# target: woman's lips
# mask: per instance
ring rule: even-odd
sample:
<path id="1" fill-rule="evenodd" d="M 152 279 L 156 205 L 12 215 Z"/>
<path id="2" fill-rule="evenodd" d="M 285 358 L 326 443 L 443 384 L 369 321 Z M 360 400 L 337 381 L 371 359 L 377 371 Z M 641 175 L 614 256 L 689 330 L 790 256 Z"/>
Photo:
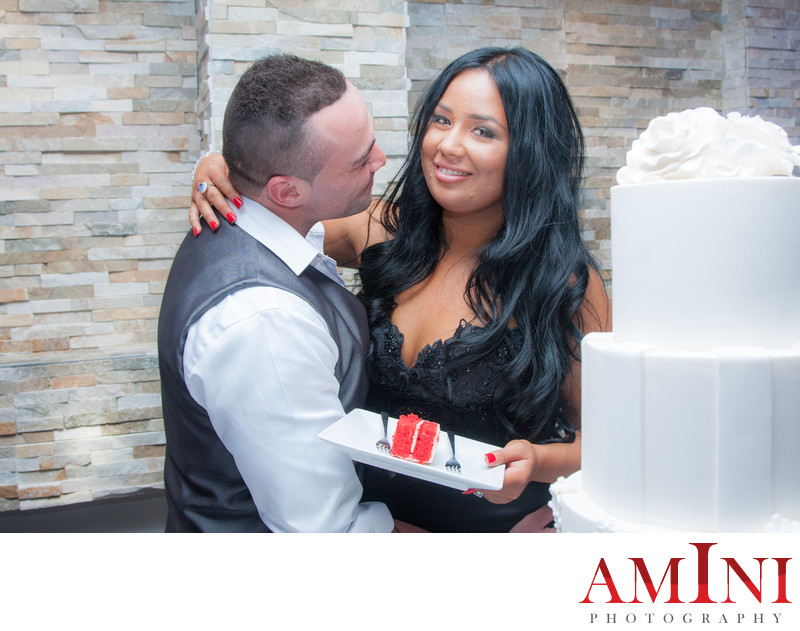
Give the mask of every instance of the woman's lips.
<path id="1" fill-rule="evenodd" d="M 439 165 L 435 165 L 437 178 L 442 181 L 458 181 L 470 176 L 471 173 L 446 167 Z"/>

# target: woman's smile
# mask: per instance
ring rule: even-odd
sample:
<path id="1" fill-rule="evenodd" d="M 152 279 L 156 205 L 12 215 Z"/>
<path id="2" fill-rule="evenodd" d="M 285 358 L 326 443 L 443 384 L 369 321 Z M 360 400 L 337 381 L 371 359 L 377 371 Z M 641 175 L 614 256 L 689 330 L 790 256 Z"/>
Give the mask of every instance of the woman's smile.
<path id="1" fill-rule="evenodd" d="M 440 180 L 445 181 L 457 180 L 459 181 L 464 178 L 471 175 L 472 173 L 445 167 L 440 165 L 436 165 L 437 174 L 440 178 Z"/>

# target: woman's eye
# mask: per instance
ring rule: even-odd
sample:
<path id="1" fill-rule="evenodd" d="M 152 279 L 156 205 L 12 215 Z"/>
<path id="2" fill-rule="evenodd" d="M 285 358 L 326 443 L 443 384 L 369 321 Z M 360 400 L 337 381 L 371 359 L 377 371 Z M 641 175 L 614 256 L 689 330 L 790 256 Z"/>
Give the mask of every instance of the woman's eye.
<path id="1" fill-rule="evenodd" d="M 495 138 L 495 134 L 490 130 L 485 128 L 476 128 L 475 133 L 479 136 L 485 138 Z"/>
<path id="2" fill-rule="evenodd" d="M 445 125 L 449 124 L 449 120 L 444 116 L 438 115 L 433 115 L 431 119 L 431 122 L 436 124 Z"/>

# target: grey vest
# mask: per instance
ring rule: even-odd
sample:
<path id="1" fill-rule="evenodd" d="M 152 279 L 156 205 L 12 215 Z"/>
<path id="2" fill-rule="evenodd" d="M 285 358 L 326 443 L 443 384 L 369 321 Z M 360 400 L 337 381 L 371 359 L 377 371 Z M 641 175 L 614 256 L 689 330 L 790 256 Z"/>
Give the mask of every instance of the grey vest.
<path id="1" fill-rule="evenodd" d="M 310 266 L 298 277 L 272 252 L 241 229 L 223 222 L 216 234 L 206 228 L 196 239 L 190 232 L 176 254 L 165 289 L 158 324 L 158 350 L 166 444 L 164 476 L 168 506 L 167 531 L 205 531 L 230 532 L 267 531 L 232 457 L 215 432 L 206 412 L 189 394 L 183 376 L 183 349 L 189 327 L 207 310 L 235 291 L 250 286 L 278 287 L 296 294 L 315 308 L 326 322 L 340 353 L 334 373 L 340 385 L 339 397 L 346 412 L 363 404 L 368 385 L 364 359 L 368 340 L 366 317 L 361 303 L 349 291 Z M 253 340 L 254 344 L 269 344 L 269 339 Z M 269 422 L 269 410 L 264 410 L 264 421 Z"/>

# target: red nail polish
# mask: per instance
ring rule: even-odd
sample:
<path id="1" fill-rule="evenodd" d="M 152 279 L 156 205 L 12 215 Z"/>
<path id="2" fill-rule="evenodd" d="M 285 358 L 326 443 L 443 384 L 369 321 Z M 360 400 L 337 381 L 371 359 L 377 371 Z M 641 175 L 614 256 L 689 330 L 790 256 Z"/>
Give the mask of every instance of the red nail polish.
<path id="1" fill-rule="evenodd" d="M 227 212 L 226 217 L 230 224 L 234 223 L 236 219 L 236 215 L 232 212 Z"/>
<path id="2" fill-rule="evenodd" d="M 463 490 L 462 494 L 467 495 L 475 493 L 476 489 L 471 488 L 464 491 Z"/>
<path id="3" fill-rule="evenodd" d="M 485 454 L 486 463 L 489 465 L 494 464 L 496 460 L 496 456 L 492 453 L 489 453 Z"/>
<path id="4" fill-rule="evenodd" d="M 193 231 L 195 238 L 197 237 L 199 233 L 198 229 L 193 227 Z"/>
<path id="5" fill-rule="evenodd" d="M 216 221 L 212 221 L 210 224 L 212 231 L 216 231 L 218 229 L 219 225 Z"/>
<path id="6" fill-rule="evenodd" d="M 243 201 L 238 197 L 234 197 L 232 201 L 233 201 L 237 208 L 241 208 L 243 204 Z"/>

